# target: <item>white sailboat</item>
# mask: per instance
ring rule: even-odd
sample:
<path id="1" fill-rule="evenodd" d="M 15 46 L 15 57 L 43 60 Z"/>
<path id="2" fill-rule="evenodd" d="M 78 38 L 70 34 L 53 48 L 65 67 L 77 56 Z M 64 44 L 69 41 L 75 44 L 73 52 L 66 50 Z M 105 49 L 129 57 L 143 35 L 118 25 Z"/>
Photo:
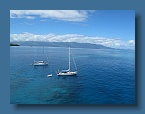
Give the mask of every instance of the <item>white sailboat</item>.
<path id="1" fill-rule="evenodd" d="M 47 62 L 43 60 L 39 61 L 35 61 L 35 59 L 33 65 L 36 66 L 47 66 L 49 64 Z M 43 48 L 43 56 L 44 54 L 44 46 Z M 48 58 L 47 57 L 47 59 L 48 59 Z"/>
<path id="2" fill-rule="evenodd" d="M 57 75 L 60 76 L 70 76 L 77 75 L 77 68 L 75 62 L 74 60 L 74 62 L 76 69 L 76 71 L 71 71 L 70 68 L 70 46 L 69 49 L 69 66 L 68 70 L 63 70 L 59 71 L 58 69 Z"/>

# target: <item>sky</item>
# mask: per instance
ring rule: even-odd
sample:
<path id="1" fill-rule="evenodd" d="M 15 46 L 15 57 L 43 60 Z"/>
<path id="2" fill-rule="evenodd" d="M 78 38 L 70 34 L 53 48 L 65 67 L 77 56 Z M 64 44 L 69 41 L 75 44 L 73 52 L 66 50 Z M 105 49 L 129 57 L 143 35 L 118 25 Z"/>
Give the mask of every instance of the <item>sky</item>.
<path id="1" fill-rule="evenodd" d="M 135 11 L 133 10 L 10 10 L 10 41 L 35 41 L 56 42 L 70 42 L 87 43 L 104 45 L 104 46 L 116 48 L 121 49 L 135 49 Z"/>

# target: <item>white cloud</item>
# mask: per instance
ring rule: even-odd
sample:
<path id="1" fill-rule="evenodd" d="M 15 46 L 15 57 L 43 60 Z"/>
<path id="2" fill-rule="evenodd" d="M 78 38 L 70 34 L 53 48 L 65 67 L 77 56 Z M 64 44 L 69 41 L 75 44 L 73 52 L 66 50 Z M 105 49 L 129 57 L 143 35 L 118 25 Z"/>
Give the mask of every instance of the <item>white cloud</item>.
<path id="1" fill-rule="evenodd" d="M 102 37 L 94 36 L 96 37 L 87 36 L 76 34 L 70 34 L 58 35 L 50 33 L 50 34 L 43 35 L 39 35 L 26 32 L 25 33 L 19 34 L 10 34 L 10 41 L 37 41 L 54 42 L 72 42 L 85 43 L 98 44 L 103 45 L 108 47 L 119 48 L 134 48 L 135 46 L 135 42 L 134 40 L 130 40 L 126 42 L 120 39 L 113 39 Z"/>
<path id="2" fill-rule="evenodd" d="M 135 40 L 129 40 L 128 43 L 130 46 L 135 46 Z"/>
<path id="3" fill-rule="evenodd" d="M 83 22 L 88 18 L 88 14 L 91 13 L 95 12 L 92 10 L 93 11 L 87 10 L 88 11 L 84 10 L 10 10 L 10 18 L 22 18 L 31 19 L 35 19 L 36 17 L 43 18 L 50 18 L 60 20 L 66 21 L 79 22 Z"/>

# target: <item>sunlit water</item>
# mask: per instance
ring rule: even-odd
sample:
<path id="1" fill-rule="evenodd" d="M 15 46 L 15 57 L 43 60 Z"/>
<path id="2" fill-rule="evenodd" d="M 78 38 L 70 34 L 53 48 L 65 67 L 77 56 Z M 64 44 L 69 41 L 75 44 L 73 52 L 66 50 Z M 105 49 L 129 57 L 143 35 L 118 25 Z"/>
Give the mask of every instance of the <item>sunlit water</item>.
<path id="1" fill-rule="evenodd" d="M 46 47 L 44 48 L 46 57 L 43 53 L 43 47 L 24 47 L 21 46 L 17 47 L 10 47 L 10 100 L 11 104 L 134 104 L 135 102 L 135 50 L 125 50 L 103 49 L 83 49 L 71 48 L 71 54 L 74 58 L 77 65 L 78 71 L 77 76 L 57 76 L 55 72 L 59 69 L 68 69 L 68 48 L 54 48 Z M 46 61 L 48 56 L 49 66 L 32 66 L 34 60 L 40 60 L 45 59 Z M 72 56 L 71 57 L 71 68 L 73 71 L 75 67 L 73 63 Z M 47 77 L 48 74 L 52 74 L 52 77 Z"/>

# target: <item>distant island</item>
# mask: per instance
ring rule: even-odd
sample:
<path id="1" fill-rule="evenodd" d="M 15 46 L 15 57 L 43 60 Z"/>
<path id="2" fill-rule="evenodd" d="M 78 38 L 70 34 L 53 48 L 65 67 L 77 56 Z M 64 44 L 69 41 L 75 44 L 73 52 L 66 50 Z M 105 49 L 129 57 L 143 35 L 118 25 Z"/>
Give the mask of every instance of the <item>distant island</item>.
<path id="1" fill-rule="evenodd" d="M 10 43 L 10 46 L 20 46 L 20 45 L 12 43 Z"/>
<path id="2" fill-rule="evenodd" d="M 39 46 L 54 47 L 64 47 L 79 48 L 84 48 L 99 49 L 114 49 L 112 48 L 97 44 L 84 43 L 70 42 L 48 42 L 34 41 L 14 41 L 16 42 L 12 42 L 10 43 L 17 44 L 18 44 L 22 46 Z"/>

